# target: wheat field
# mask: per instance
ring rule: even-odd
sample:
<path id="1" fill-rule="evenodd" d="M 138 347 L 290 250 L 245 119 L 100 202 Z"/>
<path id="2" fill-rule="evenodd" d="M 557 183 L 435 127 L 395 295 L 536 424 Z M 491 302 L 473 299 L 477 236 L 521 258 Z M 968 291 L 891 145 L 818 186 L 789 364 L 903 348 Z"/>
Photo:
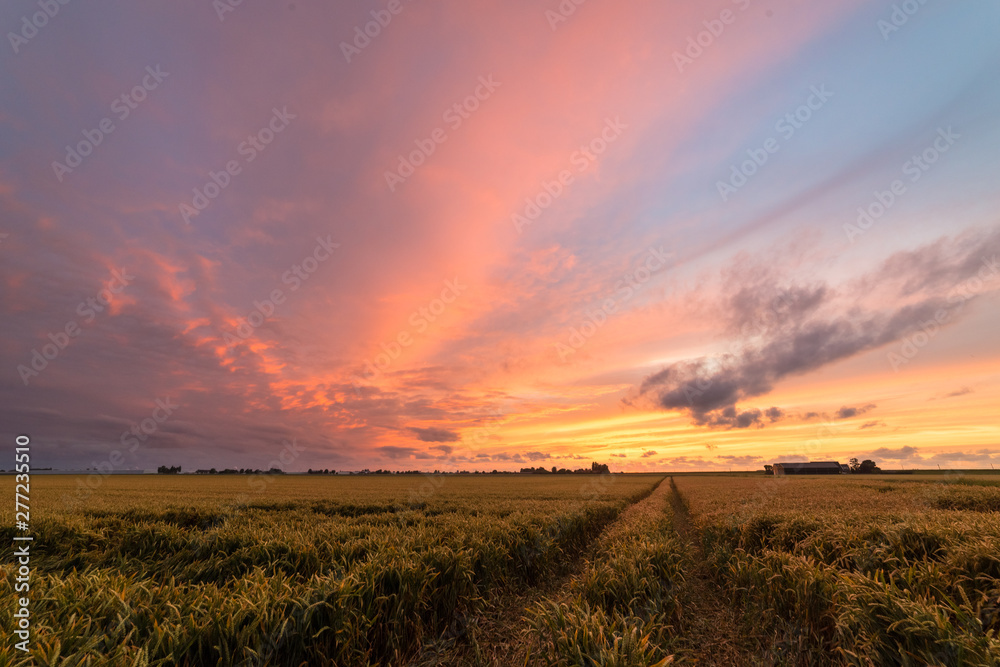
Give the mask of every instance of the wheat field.
<path id="1" fill-rule="evenodd" d="M 991 477 L 873 476 L 780 478 L 756 476 L 573 475 L 373 476 L 230 478 L 109 476 L 94 493 L 78 493 L 77 477 L 36 475 L 33 497 L 32 654 L 18 656 L 8 644 L 0 650 L 0 664 L 79 665 L 603 665 L 614 667 L 678 664 L 815 665 L 1000 665 L 1000 488 Z M 3 570 L 2 593 L 13 597 L 13 572 Z M 13 620 L 4 615 L 4 632 L 13 633 Z"/>

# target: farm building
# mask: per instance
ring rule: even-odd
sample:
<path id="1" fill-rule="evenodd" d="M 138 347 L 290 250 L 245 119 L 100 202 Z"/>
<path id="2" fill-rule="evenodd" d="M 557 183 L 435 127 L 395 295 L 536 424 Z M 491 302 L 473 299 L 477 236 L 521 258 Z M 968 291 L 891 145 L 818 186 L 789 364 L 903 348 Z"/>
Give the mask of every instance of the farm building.
<path id="1" fill-rule="evenodd" d="M 812 475 L 825 474 L 842 474 L 842 468 L 839 462 L 791 462 L 787 463 L 777 463 L 773 464 L 773 475 L 808 474 Z"/>

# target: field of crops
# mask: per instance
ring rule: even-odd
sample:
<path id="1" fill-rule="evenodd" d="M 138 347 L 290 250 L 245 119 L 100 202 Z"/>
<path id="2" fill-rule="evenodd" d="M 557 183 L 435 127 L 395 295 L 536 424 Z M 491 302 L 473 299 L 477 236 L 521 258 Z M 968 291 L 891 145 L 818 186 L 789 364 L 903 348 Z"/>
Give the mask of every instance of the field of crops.
<path id="1" fill-rule="evenodd" d="M 758 665 L 1000 665 L 1000 478 L 889 476 L 815 477 L 604 475 L 501 476 L 205 477 L 183 476 L 107 477 L 93 493 L 78 493 L 75 477 L 35 476 L 32 491 L 32 655 L 16 654 L 9 640 L 0 649 L 0 664 L 79 665 L 515 665 L 636 667 L 684 664 Z M 6 547 L 0 595 L 14 598 L 10 548 Z M 13 516 L 2 513 L 5 546 L 11 544 Z M 5 613 L 0 620 L 5 637 L 13 636 L 13 620 Z"/>
<path id="2" fill-rule="evenodd" d="M 731 602 L 742 607 L 753 620 L 743 631 L 760 638 L 757 648 L 762 664 L 943 665 L 1000 665 L 1000 529 L 1000 487 L 995 479 L 936 477 L 837 476 L 793 478 L 678 478 L 677 485 L 696 523 L 710 567 Z"/>
<path id="3" fill-rule="evenodd" d="M 583 475 L 579 476 L 417 476 L 205 478 L 183 476 L 107 477 L 94 493 L 76 493 L 76 478 L 35 476 L 32 489 L 33 571 L 31 586 L 34 654 L 24 664 L 203 665 L 400 664 L 430 638 L 459 633 L 482 599 L 498 589 L 532 585 L 555 574 L 628 505 L 649 494 L 661 476 Z M 14 599 L 10 552 L 6 553 L 0 588 L 4 601 Z M 13 516 L 3 515 L 3 544 L 12 544 Z M 10 641 L 0 649 L 0 665 L 15 658 Z M 13 619 L 1 615 L 5 637 L 13 637 Z"/>

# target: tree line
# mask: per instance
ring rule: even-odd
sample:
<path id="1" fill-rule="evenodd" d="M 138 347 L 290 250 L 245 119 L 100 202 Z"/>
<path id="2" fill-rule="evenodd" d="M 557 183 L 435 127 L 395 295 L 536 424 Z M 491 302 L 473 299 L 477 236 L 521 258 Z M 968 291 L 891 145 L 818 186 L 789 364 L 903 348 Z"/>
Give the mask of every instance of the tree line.
<path id="1" fill-rule="evenodd" d="M 873 460 L 866 459 L 859 463 L 857 458 L 851 458 L 849 461 L 849 467 L 852 474 L 867 474 L 880 473 L 881 469 L 876 464 Z"/>
<path id="2" fill-rule="evenodd" d="M 583 468 L 572 470 L 553 466 L 549 469 L 540 466 L 536 468 L 530 467 L 521 469 L 520 474 L 610 474 L 610 470 L 607 464 L 592 462 L 590 469 Z M 196 470 L 194 474 L 225 475 L 248 474 L 252 475 L 269 474 L 285 474 L 283 470 L 275 467 L 265 471 L 258 469 L 224 469 L 220 471 L 214 468 Z M 373 470 L 365 469 L 360 471 L 344 471 L 340 474 L 361 475 L 421 475 L 429 473 L 420 470 L 400 471 L 395 471 L 379 469 Z M 435 469 L 434 474 L 518 474 L 494 469 L 491 473 L 487 471 L 475 471 L 462 470 L 452 473 L 443 473 Z M 160 465 L 157 470 L 157 474 L 180 474 L 182 470 L 181 466 L 166 466 Z M 333 475 L 338 474 L 336 470 L 330 469 L 310 469 L 306 473 L 310 475 Z"/>
<path id="3" fill-rule="evenodd" d="M 214 468 L 208 469 L 197 469 L 194 474 L 227 475 L 231 475 L 244 474 L 249 475 L 272 474 L 286 474 L 279 468 L 270 468 L 269 470 L 253 469 L 248 468 L 234 469 L 228 468 L 220 471 Z M 183 471 L 181 466 L 161 466 L 157 468 L 157 474 L 179 474 Z"/>

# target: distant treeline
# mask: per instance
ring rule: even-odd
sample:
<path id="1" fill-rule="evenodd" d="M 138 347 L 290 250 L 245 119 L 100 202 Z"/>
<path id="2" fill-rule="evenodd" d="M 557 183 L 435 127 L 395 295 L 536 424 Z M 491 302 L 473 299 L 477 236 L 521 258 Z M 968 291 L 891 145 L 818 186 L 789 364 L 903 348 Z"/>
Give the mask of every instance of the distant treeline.
<path id="1" fill-rule="evenodd" d="M 608 464 L 600 464 L 596 462 L 592 462 L 591 466 L 588 470 L 583 468 L 572 470 L 553 466 L 549 469 L 540 466 L 536 468 L 530 467 L 521 469 L 519 473 L 526 474 L 610 474 L 610 470 Z"/>
<path id="2" fill-rule="evenodd" d="M 610 474 L 609 465 L 593 462 L 590 468 L 583 468 L 572 470 L 553 466 L 549 469 L 544 467 L 532 468 L 522 468 L 519 472 L 501 471 L 495 469 L 491 471 L 483 470 L 462 470 L 451 472 L 443 472 L 435 469 L 432 473 L 420 470 L 395 471 L 382 469 L 338 472 L 332 469 L 308 469 L 307 474 L 312 475 L 400 475 L 455 474 L 459 475 L 468 474 Z M 283 470 L 276 468 L 265 470 L 245 468 L 219 470 L 213 468 L 196 470 L 193 474 L 222 475 L 236 475 L 285 474 Z M 157 474 L 182 474 L 182 466 L 158 466 Z"/>
<path id="3" fill-rule="evenodd" d="M 876 465 L 875 461 L 866 459 L 859 463 L 857 458 L 851 458 L 849 461 L 849 466 L 851 473 L 858 474 L 867 474 L 882 473 L 881 469 Z"/>
<path id="4" fill-rule="evenodd" d="M 253 469 L 248 468 L 244 469 L 227 469 L 219 470 L 213 468 L 209 469 L 197 469 L 193 474 L 224 475 L 233 475 L 244 474 L 249 475 L 272 474 L 286 474 L 279 468 L 270 468 L 269 470 Z M 182 466 L 159 466 L 157 470 L 157 474 L 178 474 L 182 473 Z"/>

